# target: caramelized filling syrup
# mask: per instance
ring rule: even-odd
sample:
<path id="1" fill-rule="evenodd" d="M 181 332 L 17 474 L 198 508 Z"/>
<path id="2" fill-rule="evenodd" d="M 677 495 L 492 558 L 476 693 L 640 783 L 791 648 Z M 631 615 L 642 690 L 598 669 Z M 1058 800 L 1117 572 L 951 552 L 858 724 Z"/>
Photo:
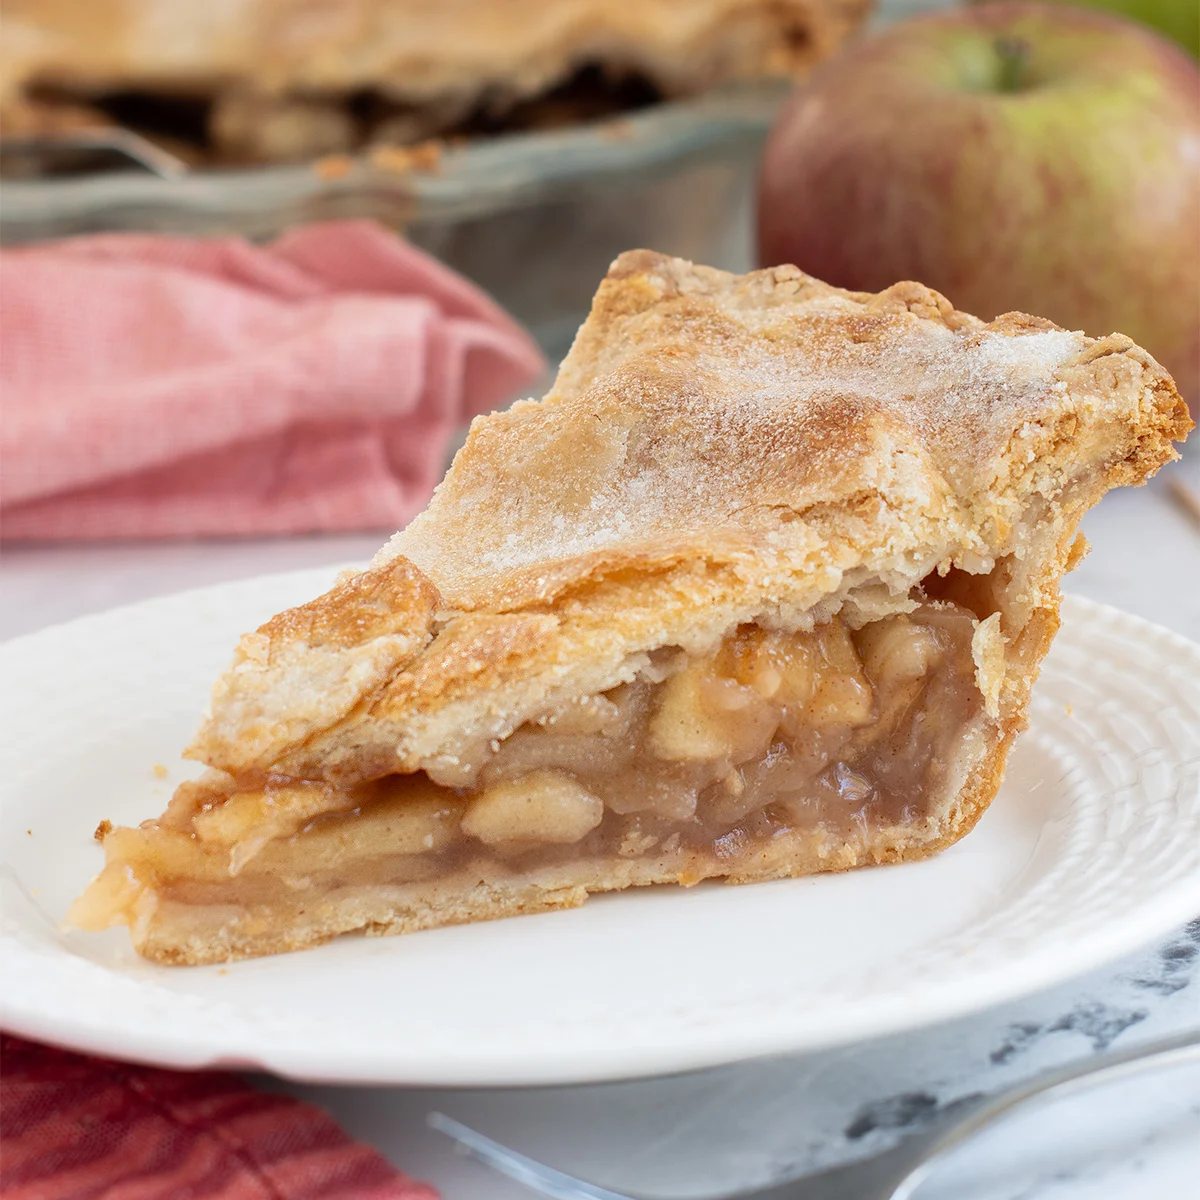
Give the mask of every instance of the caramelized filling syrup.
<path id="1" fill-rule="evenodd" d="M 926 817 L 929 797 L 937 795 L 960 731 L 981 709 L 972 656 L 973 613 L 940 601 L 849 631 L 838 617 L 810 632 L 782 633 L 751 625 L 738 628 L 711 657 L 691 658 L 681 650 L 660 652 L 649 677 L 573 702 L 491 744 L 476 761 L 451 760 L 420 774 L 387 776 L 345 791 L 322 783 L 275 778 L 250 790 L 199 783 L 182 785 L 162 819 L 111 831 L 104 838 L 109 865 L 71 912 L 72 922 L 91 929 L 134 917 L 137 898 L 147 893 L 191 905 L 255 905 L 341 887 L 437 880 L 486 859 L 517 873 L 571 860 L 661 858 L 691 851 L 729 868 L 702 874 L 732 874 L 767 842 L 790 831 L 824 830 L 832 840 Z"/>

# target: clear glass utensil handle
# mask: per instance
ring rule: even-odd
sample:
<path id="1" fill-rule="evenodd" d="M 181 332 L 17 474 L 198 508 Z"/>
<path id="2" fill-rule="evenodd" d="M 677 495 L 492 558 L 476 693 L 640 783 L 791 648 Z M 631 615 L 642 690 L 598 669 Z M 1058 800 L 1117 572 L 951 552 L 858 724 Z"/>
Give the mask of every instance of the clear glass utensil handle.
<path id="1" fill-rule="evenodd" d="M 1032 1099 L 1060 1098 L 1085 1089 L 1189 1061 L 1200 1062 L 1200 1030 L 1192 1030 L 1175 1036 L 1096 1058 L 1074 1063 L 1044 1074 L 980 1102 L 977 1108 L 934 1139 L 916 1164 L 895 1186 L 885 1200 L 908 1200 L 939 1163 L 954 1150 L 983 1129 Z"/>
<path id="2" fill-rule="evenodd" d="M 1001 1093 L 975 1101 L 966 1116 L 961 1109 L 947 1128 L 909 1136 L 898 1146 L 873 1159 L 839 1169 L 837 1175 L 854 1172 L 858 1183 L 867 1188 L 861 1200 L 908 1200 L 942 1160 L 977 1133 L 1032 1099 L 1066 1096 L 1091 1087 L 1190 1061 L 1200 1062 L 1200 1030 L 1193 1030 L 1162 1040 L 1075 1063 L 1037 1077 Z M 549 1200 L 637 1200 L 628 1194 L 616 1192 L 577 1178 L 520 1154 L 440 1113 L 429 1114 L 430 1126 L 448 1135 L 475 1158 Z M 738 1194 L 745 1200 L 800 1200 L 829 1193 L 827 1173 Z M 843 1189 L 850 1181 L 845 1178 L 836 1189 L 838 1196 L 850 1194 Z"/>

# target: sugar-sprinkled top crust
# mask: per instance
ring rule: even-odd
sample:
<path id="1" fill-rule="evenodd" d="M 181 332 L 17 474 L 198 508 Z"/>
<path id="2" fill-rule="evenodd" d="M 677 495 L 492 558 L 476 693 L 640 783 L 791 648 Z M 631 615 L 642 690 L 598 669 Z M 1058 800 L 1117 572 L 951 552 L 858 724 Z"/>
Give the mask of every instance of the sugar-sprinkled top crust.
<path id="1" fill-rule="evenodd" d="M 620 561 L 672 545 L 691 555 L 699 542 L 755 536 L 814 507 L 871 496 L 894 508 L 945 505 L 990 546 L 1000 531 L 986 528 L 1013 474 L 1079 408 L 1132 421 L 1143 409 L 1166 433 L 1185 415 L 1169 377 L 1147 354 L 1121 335 L 1095 340 L 1023 314 L 1008 314 L 986 325 L 919 283 L 899 283 L 876 296 L 833 288 L 788 265 L 738 276 L 646 251 L 632 251 L 615 261 L 549 395 L 479 421 L 431 505 L 382 552 L 404 554 L 431 576 L 454 606 L 518 604 L 536 592 L 548 596 L 590 556 Z"/>
<path id="2" fill-rule="evenodd" d="M 616 260 L 548 396 L 478 420 L 427 510 L 386 545 L 368 571 L 246 638 L 214 693 L 212 712 L 188 753 L 233 773 L 271 771 L 344 783 L 452 759 L 473 740 L 501 738 L 563 700 L 604 691 L 634 677 L 664 645 L 702 652 L 742 622 L 806 627 L 838 610 L 862 621 L 902 609 L 929 580 L 959 578 L 984 630 L 977 659 L 997 738 L 1019 727 L 1036 671 L 1057 624 L 1059 577 L 1077 558 L 1075 531 L 1084 512 L 1112 485 L 1142 482 L 1169 458 L 1192 424 L 1170 377 L 1149 355 L 1120 334 L 1094 339 L 1018 313 L 984 324 L 919 283 L 903 282 L 875 295 L 836 290 L 789 266 L 735 276 L 644 250 Z"/>

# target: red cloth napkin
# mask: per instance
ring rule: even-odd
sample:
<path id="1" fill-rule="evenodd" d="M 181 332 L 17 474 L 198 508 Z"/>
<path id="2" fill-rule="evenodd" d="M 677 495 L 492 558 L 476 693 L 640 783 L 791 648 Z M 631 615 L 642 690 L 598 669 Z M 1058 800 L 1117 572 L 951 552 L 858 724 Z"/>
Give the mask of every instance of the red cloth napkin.
<path id="1" fill-rule="evenodd" d="M 298 228 L 265 247 L 232 238 L 206 240 L 135 234 L 98 235 L 0 252 L 0 402 L 0 530 L 8 538 L 77 538 L 289 533 L 320 530 L 397 529 L 423 507 L 443 471 L 453 428 L 511 398 L 545 368 L 531 337 L 477 288 L 381 226 L 367 221 L 337 221 Z"/>
<path id="2" fill-rule="evenodd" d="M 436 1191 L 401 1174 L 370 1148 L 349 1139 L 326 1113 L 292 1098 L 261 1092 L 228 1073 L 194 1073 L 138 1067 L 61 1051 L 0 1034 L 0 1191 L 7 1200 L 364 1200 L 439 1200 Z"/>

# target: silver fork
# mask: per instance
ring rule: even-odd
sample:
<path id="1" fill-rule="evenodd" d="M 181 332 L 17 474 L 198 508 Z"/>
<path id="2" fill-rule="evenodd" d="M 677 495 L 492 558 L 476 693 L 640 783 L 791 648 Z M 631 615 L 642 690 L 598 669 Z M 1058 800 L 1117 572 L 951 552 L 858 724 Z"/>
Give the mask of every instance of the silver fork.
<path id="1" fill-rule="evenodd" d="M 1034 1098 L 1062 1097 L 1095 1085 L 1190 1061 L 1200 1062 L 1200 1029 L 1066 1066 L 991 1095 L 966 1097 L 945 1109 L 922 1131 L 905 1137 L 897 1146 L 872 1158 L 759 1189 L 727 1194 L 721 1200 L 835 1200 L 853 1195 L 858 1200 L 908 1200 L 941 1160 L 975 1134 Z M 428 1125 L 452 1138 L 469 1155 L 549 1200 L 645 1200 L 583 1181 L 515 1151 L 436 1111 L 428 1116 Z"/>

